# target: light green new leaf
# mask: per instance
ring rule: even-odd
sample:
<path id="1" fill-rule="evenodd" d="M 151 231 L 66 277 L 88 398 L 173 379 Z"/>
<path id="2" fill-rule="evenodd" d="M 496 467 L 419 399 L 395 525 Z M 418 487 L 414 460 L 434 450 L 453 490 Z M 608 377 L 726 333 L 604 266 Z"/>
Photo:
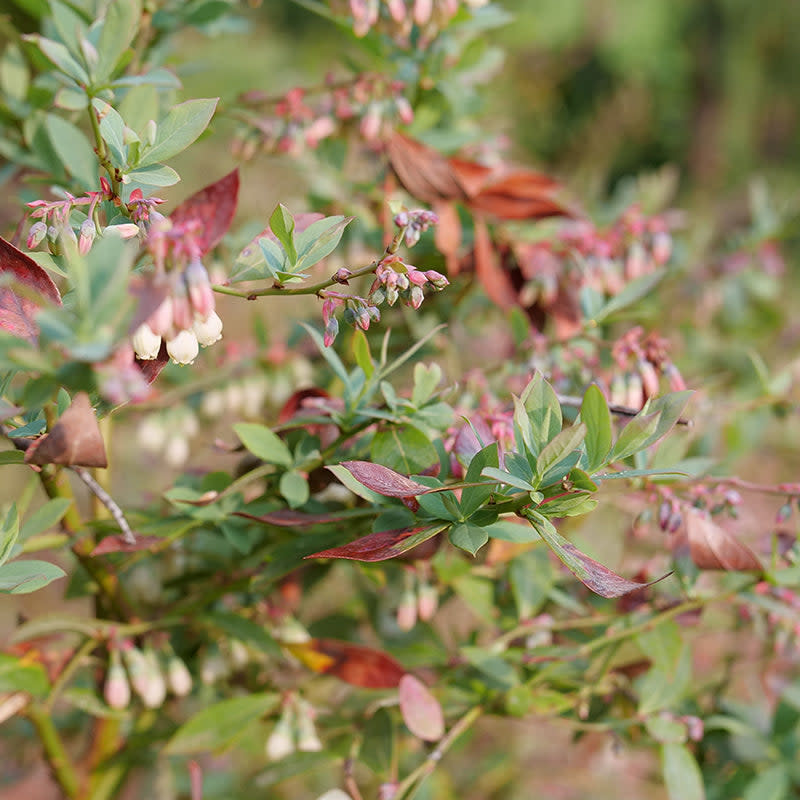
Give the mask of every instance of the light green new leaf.
<path id="1" fill-rule="evenodd" d="M 140 0 L 126 0 L 122 2 L 112 2 L 107 5 L 97 49 L 98 55 L 98 62 L 94 69 L 95 81 L 99 84 L 105 84 L 112 76 L 116 66 L 133 40 L 138 31 L 141 17 L 141 7 Z"/>
<path id="2" fill-rule="evenodd" d="M 583 441 L 587 430 L 585 423 L 580 423 L 566 428 L 558 433 L 541 451 L 537 459 L 536 467 L 538 475 L 542 476 L 552 467 L 558 464 L 571 453 L 579 447 Z"/>
<path id="3" fill-rule="evenodd" d="M 177 105 L 170 110 L 165 119 L 159 122 L 155 144 L 143 153 L 136 167 L 142 167 L 162 162 L 180 153 L 195 141 L 207 127 L 215 111 L 219 98 L 189 100 Z"/>
<path id="4" fill-rule="evenodd" d="M 370 460 L 404 474 L 414 474 L 422 472 L 438 461 L 438 454 L 434 446 L 423 432 L 410 425 L 393 426 L 375 435 L 371 445 Z"/>
<path id="5" fill-rule="evenodd" d="M 31 514 L 27 515 L 20 530 L 20 538 L 24 541 L 30 537 L 46 531 L 58 523 L 72 504 L 72 500 L 68 498 L 53 498 Z"/>
<path id="6" fill-rule="evenodd" d="M 51 563 L 37 560 L 21 560 L 3 564 L 0 568 L 0 592 L 16 594 L 29 593 L 38 590 L 53 581 L 66 575 L 63 569 Z"/>
<path id="7" fill-rule="evenodd" d="M 61 43 L 36 34 L 23 35 L 24 40 L 32 42 L 37 45 L 44 55 L 59 69 L 66 75 L 81 85 L 88 85 L 90 81 L 87 73 L 83 66 L 71 55 L 67 47 Z"/>
<path id="8" fill-rule="evenodd" d="M 12 504 L 5 517 L 0 528 L 0 565 L 4 564 L 10 556 L 12 550 L 18 539 L 19 527 L 19 523 L 16 505 Z"/>
<path id="9" fill-rule="evenodd" d="M 584 395 L 580 411 L 580 420 L 586 425 L 587 431 L 585 439 L 585 443 L 587 458 L 587 470 L 590 474 L 604 464 L 610 450 L 612 441 L 612 432 L 611 417 L 607 402 L 602 392 L 595 384 L 591 384 L 587 389 Z"/>
<path id="10" fill-rule="evenodd" d="M 276 464 L 287 467 L 292 465 L 292 456 L 286 444 L 269 428 L 263 425 L 255 423 L 237 423 L 232 428 L 249 452 L 268 463 Z"/>
<path id="11" fill-rule="evenodd" d="M 461 524 L 454 526 L 449 533 L 449 538 L 452 544 L 474 556 L 480 548 L 488 542 L 489 536 L 486 529 L 468 522 Z"/>
<path id="12" fill-rule="evenodd" d="M 662 767 L 664 780 L 670 800 L 705 800 L 705 792 L 701 772 L 693 755 L 685 744 L 667 743 L 662 745 Z"/>
<path id="13" fill-rule="evenodd" d="M 86 136 L 73 124 L 53 114 L 46 114 L 45 126 L 54 149 L 64 167 L 84 189 L 91 191 L 96 189 L 99 183 L 97 158 Z"/>
<path id="14" fill-rule="evenodd" d="M 314 265 L 330 254 L 338 245 L 344 230 L 354 218 L 337 215 L 315 221 L 296 237 L 297 260 L 296 265 L 296 270 L 304 270 Z"/>
<path id="15" fill-rule="evenodd" d="M 188 755 L 219 750 L 232 743 L 243 733 L 248 726 L 275 709 L 280 701 L 278 693 L 266 692 L 228 699 L 203 708 L 176 731 L 163 750 L 169 755 Z"/>
<path id="16" fill-rule="evenodd" d="M 270 218 L 270 228 L 281 244 L 289 260 L 290 264 L 293 268 L 301 269 L 298 263 L 298 255 L 294 239 L 295 220 L 289 211 L 283 204 L 279 204 L 274 211 Z"/>
<path id="17" fill-rule="evenodd" d="M 544 378 L 541 373 L 537 372 L 527 386 L 520 397 L 529 417 L 532 436 L 533 454 L 538 456 L 539 452 L 561 431 L 563 422 L 561 408 L 558 398 L 551 386 Z"/>

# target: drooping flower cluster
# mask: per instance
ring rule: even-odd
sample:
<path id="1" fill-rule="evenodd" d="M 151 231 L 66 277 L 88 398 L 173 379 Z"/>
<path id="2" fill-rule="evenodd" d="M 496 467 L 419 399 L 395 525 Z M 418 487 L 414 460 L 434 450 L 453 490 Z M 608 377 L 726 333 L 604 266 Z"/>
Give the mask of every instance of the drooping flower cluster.
<path id="1" fill-rule="evenodd" d="M 246 123 L 238 133 L 232 145 L 233 155 L 246 161 L 260 151 L 285 153 L 297 157 L 307 150 L 313 150 L 324 140 L 339 132 L 342 126 L 357 120 L 361 136 L 369 143 L 377 142 L 388 129 L 392 129 L 397 123 L 410 124 L 414 117 L 412 108 L 404 93 L 405 83 L 378 74 L 364 73 L 342 81 L 328 75 L 323 86 L 315 91 L 296 86 L 278 99 L 256 90 L 245 93 L 240 98 L 242 105 L 248 109 Z"/>
<path id="2" fill-rule="evenodd" d="M 206 348 L 222 338 L 222 322 L 215 310 L 215 300 L 208 273 L 201 261 L 198 240 L 200 222 L 195 220 L 177 223 L 144 205 L 139 207 L 147 213 L 141 217 L 147 228 L 146 246 L 154 261 L 157 283 L 164 294 L 164 298 L 153 313 L 134 331 L 132 343 L 137 356 L 142 360 L 158 359 L 163 339 L 169 356 L 176 364 L 192 364 L 201 346 Z"/>
<path id="3" fill-rule="evenodd" d="M 353 30 L 356 36 L 361 37 L 366 35 L 374 28 L 389 36 L 402 45 L 409 46 L 411 33 L 415 26 L 419 29 L 423 44 L 433 39 L 438 32 L 447 25 L 461 8 L 474 9 L 488 4 L 489 0 L 334 0 L 331 4 L 334 12 L 343 15 L 348 13 L 352 19 Z"/>
<path id="4" fill-rule="evenodd" d="M 421 271 L 403 261 L 399 255 L 395 254 L 382 259 L 375 272 L 376 278 L 370 290 L 369 297 L 371 303 L 379 305 L 385 302 L 390 306 L 394 305 L 398 300 L 415 309 L 419 308 L 424 298 L 423 287 L 427 285 L 436 292 L 443 289 L 450 283 L 445 276 L 434 270 Z"/>
<path id="5" fill-rule="evenodd" d="M 265 751 L 268 758 L 273 761 L 280 760 L 290 755 L 296 751 L 305 752 L 319 752 L 322 748 L 322 744 L 317 733 L 315 724 L 316 712 L 312 705 L 306 700 L 295 693 L 290 691 L 284 698 L 281 715 L 266 742 Z"/>

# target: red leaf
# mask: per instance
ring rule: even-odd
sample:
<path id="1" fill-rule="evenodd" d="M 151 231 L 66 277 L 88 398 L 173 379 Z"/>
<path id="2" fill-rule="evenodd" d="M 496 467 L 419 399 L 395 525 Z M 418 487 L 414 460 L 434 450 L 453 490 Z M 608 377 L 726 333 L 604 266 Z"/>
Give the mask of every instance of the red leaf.
<path id="1" fill-rule="evenodd" d="M 406 674 L 401 679 L 399 685 L 399 703 L 404 722 L 413 735 L 425 741 L 436 741 L 444 735 L 445 728 L 443 712 L 440 704 L 423 683 L 411 674 Z"/>
<path id="2" fill-rule="evenodd" d="M 104 538 L 90 553 L 91 556 L 97 556 L 115 552 L 134 552 L 154 549 L 164 545 L 166 540 L 164 538 L 152 536 L 136 536 L 136 543 L 130 543 L 121 535 L 112 535 Z"/>
<path id="3" fill-rule="evenodd" d="M 441 200 L 464 200 L 467 194 L 459 183 L 447 158 L 437 151 L 418 141 L 399 133 L 394 132 L 387 143 L 387 153 L 389 161 L 401 184 L 411 195 L 419 200 L 433 204 Z"/>
<path id="4" fill-rule="evenodd" d="M 697 511 L 692 510 L 687 513 L 687 529 L 691 558 L 700 569 L 715 569 L 737 571 L 762 571 L 762 565 L 750 549 L 741 543 L 729 532 L 717 524 L 709 517 Z"/>
<path id="5" fill-rule="evenodd" d="M 49 432 L 33 442 L 24 455 L 26 463 L 41 465 L 53 463 L 74 466 L 107 467 L 107 460 L 104 445 L 95 414 L 88 396 L 84 391 L 76 394 L 70 406 L 61 416 Z"/>
<path id="6" fill-rule="evenodd" d="M 440 525 L 375 532 L 340 547 L 332 548 L 305 556 L 305 558 L 340 558 L 368 562 L 375 562 L 394 558 L 414 548 L 437 535 L 446 527 Z"/>
<path id="7" fill-rule="evenodd" d="M 38 339 L 38 328 L 34 319 L 37 311 L 42 305 L 41 299 L 61 306 L 61 298 L 57 288 L 47 272 L 28 256 L 0 237 L 0 329 L 27 340 L 35 344 Z"/>
<path id="8" fill-rule="evenodd" d="M 236 169 L 214 183 L 207 186 L 188 198 L 171 213 L 170 218 L 173 223 L 183 223 L 199 219 L 203 224 L 197 240 L 203 254 L 211 250 L 219 243 L 230 226 L 236 211 L 239 186 L 239 178 L 238 169 Z"/>
<path id="9" fill-rule="evenodd" d="M 568 210 L 552 199 L 552 195 L 558 184 L 552 179 L 540 173 L 529 170 L 516 170 L 487 184 L 475 195 L 470 198 L 469 205 L 475 210 L 487 212 L 500 219 L 534 219 L 552 216 L 570 216 Z"/>
<path id="10" fill-rule="evenodd" d="M 434 229 L 434 240 L 437 248 L 445 258 L 448 275 L 452 276 L 458 273 L 460 265 L 458 255 L 462 237 L 460 220 L 455 205 L 451 202 L 439 202 L 434 204 L 434 211 L 437 215 L 439 220 Z"/>
<path id="11" fill-rule="evenodd" d="M 166 343 L 162 341 L 162 344 L 158 355 L 156 359 L 146 360 L 139 359 L 138 356 L 134 359 L 136 364 L 143 374 L 148 384 L 151 384 L 158 376 L 169 361 L 169 357 L 166 347 Z"/>
<path id="12" fill-rule="evenodd" d="M 380 651 L 342 641 L 329 639 L 312 639 L 306 642 L 285 644 L 286 648 L 305 665 L 317 673 L 332 675 L 348 683 L 365 688 L 395 688 L 406 673 L 405 669 L 396 661 L 388 655 Z"/>
<path id="13" fill-rule="evenodd" d="M 346 513 L 326 513 L 312 514 L 286 509 L 269 512 L 259 516 L 243 512 L 233 512 L 233 515 L 252 520 L 281 527 L 306 527 L 317 524 L 324 524 L 346 520 L 351 516 Z"/>
<path id="14" fill-rule="evenodd" d="M 341 464 L 363 485 L 382 495 L 401 498 L 414 496 L 432 491 L 431 488 L 416 482 L 384 466 L 363 461 L 346 461 Z"/>
<path id="15" fill-rule="evenodd" d="M 476 218 L 474 228 L 474 254 L 476 274 L 488 296 L 496 305 L 505 310 L 509 309 L 517 305 L 517 296 L 508 274 L 501 269 L 498 263 L 497 255 L 493 248 L 486 223 L 481 219 Z"/>

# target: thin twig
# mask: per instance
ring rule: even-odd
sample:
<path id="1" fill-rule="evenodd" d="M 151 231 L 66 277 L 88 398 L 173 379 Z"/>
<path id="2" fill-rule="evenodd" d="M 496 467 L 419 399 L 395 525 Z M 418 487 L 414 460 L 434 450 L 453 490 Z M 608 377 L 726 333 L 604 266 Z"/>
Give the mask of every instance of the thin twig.
<path id="1" fill-rule="evenodd" d="M 108 510 L 122 532 L 122 537 L 127 545 L 136 545 L 137 542 L 134 534 L 120 507 L 110 495 L 84 467 L 72 466 L 71 469 L 77 476 L 90 490 L 97 498 Z"/>
<path id="2" fill-rule="evenodd" d="M 619 416 L 636 417 L 642 410 L 609 402 L 608 407 L 610 412 Z M 580 408 L 584 399 L 577 396 L 564 395 L 556 393 L 556 397 L 561 405 L 569 407 Z M 690 426 L 694 423 L 691 420 L 681 417 L 676 422 L 677 425 Z"/>

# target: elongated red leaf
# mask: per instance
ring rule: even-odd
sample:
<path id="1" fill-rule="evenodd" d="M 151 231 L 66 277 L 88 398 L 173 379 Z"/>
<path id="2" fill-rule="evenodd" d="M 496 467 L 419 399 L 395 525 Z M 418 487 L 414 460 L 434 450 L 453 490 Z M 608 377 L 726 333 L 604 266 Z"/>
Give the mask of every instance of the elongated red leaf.
<path id="1" fill-rule="evenodd" d="M 166 538 L 151 536 L 136 536 L 135 543 L 128 542 L 122 535 L 112 535 L 104 538 L 92 551 L 90 555 L 95 556 L 116 552 L 134 552 L 146 550 L 152 550 L 164 545 L 166 541 Z"/>
<path id="2" fill-rule="evenodd" d="M 312 639 L 306 642 L 285 644 L 286 648 L 300 661 L 315 672 L 332 675 L 348 683 L 365 688 L 395 688 L 406 673 L 405 669 L 396 661 L 387 654 L 377 650 L 343 641 L 328 639 Z"/>
<path id="3" fill-rule="evenodd" d="M 469 204 L 474 210 L 486 212 L 500 219 L 533 219 L 554 216 L 569 216 L 569 211 L 552 199 L 552 195 L 558 184 L 548 176 L 529 170 L 517 170 L 486 183 L 477 194 L 470 198 Z"/>
<path id="4" fill-rule="evenodd" d="M 44 269 L 6 240 L 0 237 L 0 329 L 34 343 L 38 341 L 38 327 L 35 322 L 35 313 L 47 302 L 61 306 L 61 298 L 57 287 Z"/>
<path id="5" fill-rule="evenodd" d="M 25 462 L 32 464 L 41 465 L 53 463 L 74 466 L 107 467 L 107 460 L 104 445 L 95 414 L 88 396 L 84 391 L 76 394 L 70 406 L 61 416 L 53 427 L 51 431 L 34 441 L 25 453 Z"/>
<path id="6" fill-rule="evenodd" d="M 699 568 L 735 571 L 762 571 L 762 565 L 750 549 L 740 542 L 729 532 L 717 524 L 708 516 L 700 512 L 692 510 L 687 515 L 687 532 L 691 558 Z"/>
<path id="7" fill-rule="evenodd" d="M 436 741 L 443 736 L 445 729 L 444 718 L 441 706 L 425 685 L 421 681 L 411 674 L 406 674 L 401 679 L 399 685 L 399 704 L 403 719 L 412 734 L 425 741 Z"/>
<path id="8" fill-rule="evenodd" d="M 366 461 L 347 461 L 340 464 L 345 468 L 362 484 L 372 490 L 384 496 L 399 497 L 412 497 L 432 491 L 430 488 L 414 481 L 386 467 Z"/>
<path id="9" fill-rule="evenodd" d="M 282 509 L 260 515 L 253 515 L 246 512 L 233 512 L 233 515 L 263 523 L 281 527 L 306 527 L 317 524 L 324 524 L 343 521 L 353 516 L 347 512 L 310 514 L 288 509 Z"/>
<path id="10" fill-rule="evenodd" d="M 237 208 L 239 184 L 238 168 L 216 182 L 207 186 L 188 198 L 173 211 L 170 216 L 171 221 L 178 224 L 196 220 L 203 224 L 197 239 L 203 253 L 207 253 L 219 243 L 230 226 Z"/>
<path id="11" fill-rule="evenodd" d="M 340 558 L 368 562 L 374 562 L 391 559 L 409 551 L 442 532 L 446 526 L 438 525 L 376 532 L 339 547 L 332 548 L 305 556 L 305 558 Z"/>
<path id="12" fill-rule="evenodd" d="M 492 244 L 487 225 L 483 219 L 476 219 L 474 229 L 474 253 L 475 269 L 477 276 L 488 296 L 496 305 L 505 310 L 517 306 L 517 294 L 507 272 L 501 269 L 497 253 Z"/>

